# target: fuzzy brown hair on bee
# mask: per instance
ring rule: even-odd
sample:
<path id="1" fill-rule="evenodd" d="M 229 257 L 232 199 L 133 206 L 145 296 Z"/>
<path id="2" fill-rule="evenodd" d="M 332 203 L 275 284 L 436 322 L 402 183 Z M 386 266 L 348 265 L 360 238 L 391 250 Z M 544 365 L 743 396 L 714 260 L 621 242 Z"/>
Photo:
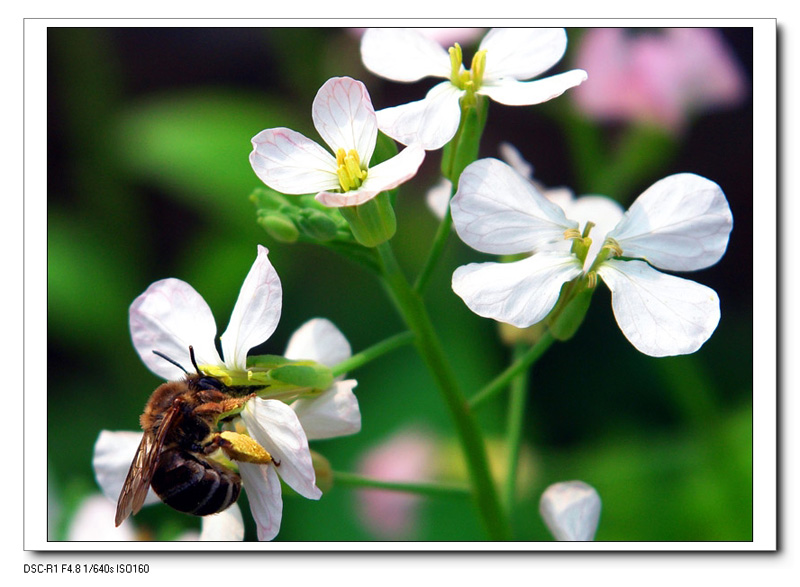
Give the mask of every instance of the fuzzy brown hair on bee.
<path id="1" fill-rule="evenodd" d="M 257 455 L 241 455 L 234 446 L 237 433 L 219 433 L 216 428 L 220 416 L 243 406 L 253 395 L 237 396 L 234 389 L 226 386 L 219 379 L 203 374 L 197 366 L 191 345 L 190 355 L 196 374 L 187 373 L 179 364 L 158 352 L 153 352 L 182 369 L 187 374 L 183 380 L 164 383 L 157 388 L 150 397 L 140 418 L 140 423 L 144 433 L 122 488 L 117 505 L 115 521 L 117 527 L 129 516 L 140 511 L 150 486 L 166 505 L 179 511 L 200 516 L 221 512 L 236 501 L 241 490 L 241 479 L 238 473 L 210 458 L 210 454 L 221 448 L 229 458 L 264 464 L 279 464 L 262 447 Z M 247 437 L 248 451 L 255 444 Z"/>

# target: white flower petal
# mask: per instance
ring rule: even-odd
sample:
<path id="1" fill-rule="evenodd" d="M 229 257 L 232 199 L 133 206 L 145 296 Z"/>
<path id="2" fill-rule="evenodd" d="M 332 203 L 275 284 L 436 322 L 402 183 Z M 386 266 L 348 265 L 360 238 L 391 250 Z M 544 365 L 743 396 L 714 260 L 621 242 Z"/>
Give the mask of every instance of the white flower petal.
<path id="1" fill-rule="evenodd" d="M 388 136 L 405 145 L 417 144 L 426 150 L 435 150 L 441 148 L 453 138 L 458 129 L 461 114 L 459 99 L 464 92 L 447 81 L 436 85 L 427 94 L 423 100 L 381 110 L 376 113 L 379 129 Z"/>
<path id="2" fill-rule="evenodd" d="M 146 366 L 154 373 L 168 380 L 183 379 L 184 373 L 179 368 L 153 353 L 159 351 L 180 364 L 189 372 L 193 369 L 190 361 L 189 346 L 193 346 L 198 364 L 217 364 L 221 362 L 215 346 L 216 326 L 211 310 L 203 298 L 188 283 L 172 278 L 155 282 L 130 305 L 129 322 L 133 345 Z"/>
<path id="3" fill-rule="evenodd" d="M 534 170 L 532 165 L 526 160 L 515 146 L 508 142 L 501 142 L 498 147 L 502 160 L 507 163 L 525 179 L 532 180 Z"/>
<path id="4" fill-rule="evenodd" d="M 731 212 L 723 192 L 717 184 L 703 177 L 688 172 L 669 176 L 655 183 L 639 196 L 616 227 L 608 236 L 614 238 L 622 248 L 624 256 L 642 258 L 658 268 L 677 271 L 687 271 L 701 269 L 715 264 L 725 252 L 733 222 Z"/>
<path id="5" fill-rule="evenodd" d="M 378 128 L 375 113 L 367 90 L 363 83 L 348 77 L 336 77 L 328 80 L 319 90 L 313 102 L 312 115 L 315 127 L 323 139 L 335 154 L 340 147 L 347 153 L 351 150 L 357 151 L 363 165 L 368 165 L 376 144 Z"/>
<path id="6" fill-rule="evenodd" d="M 508 77 L 521 80 L 529 79 L 548 70 L 562 58 L 567 46 L 567 37 L 564 28 L 496 28 L 490 30 L 482 40 L 479 49 L 486 49 L 486 66 L 484 78 L 492 80 Z"/>
<path id="7" fill-rule="evenodd" d="M 461 297 L 470 309 L 478 315 L 514 325 L 520 329 L 542 321 L 557 303 L 562 285 L 580 275 L 581 269 L 576 258 L 568 253 L 543 252 L 519 261 L 508 263 L 475 263 L 460 267 L 453 273 L 452 286 L 455 293 Z"/>
<path id="8" fill-rule="evenodd" d="M 244 282 L 232 313 L 228 327 L 221 337 L 221 344 L 226 366 L 231 369 L 245 370 L 248 351 L 268 339 L 276 329 L 281 314 L 282 292 L 280 280 L 268 257 L 268 250 L 259 244 L 257 257 Z"/>
<path id="9" fill-rule="evenodd" d="M 504 78 L 494 81 L 486 81 L 477 92 L 481 94 L 486 95 L 497 102 L 511 106 L 539 104 L 560 96 L 567 90 L 580 84 L 588 78 L 585 71 L 578 69 L 531 81 L 518 81 L 512 78 Z"/>
<path id="10" fill-rule="evenodd" d="M 319 499 L 322 494 L 315 484 L 315 474 L 305 432 L 294 410 L 280 401 L 255 398 L 247 403 L 241 415 L 250 435 L 274 457 L 279 461 L 278 471 L 282 479 L 299 494 L 310 499 Z"/>
<path id="11" fill-rule="evenodd" d="M 448 212 L 452 191 L 452 183 L 446 178 L 442 178 L 439 182 L 427 191 L 426 196 L 426 202 L 429 208 L 438 219 L 443 219 Z"/>
<path id="12" fill-rule="evenodd" d="M 549 486 L 543 494 L 540 501 L 540 512 L 546 524 L 557 541 L 593 541 L 598 524 L 601 510 L 601 501 L 596 489 L 581 481 L 570 481 L 557 483 Z"/>
<path id="13" fill-rule="evenodd" d="M 199 538 L 200 541 L 242 541 L 244 538 L 244 526 L 242 514 L 238 504 L 234 503 L 222 512 L 202 517 L 202 521 L 201 532 Z"/>
<path id="14" fill-rule="evenodd" d="M 129 517 L 117 528 L 114 523 L 116 506 L 114 502 L 109 500 L 105 495 L 93 494 L 88 497 L 82 502 L 72 518 L 69 525 L 66 539 L 71 542 L 80 541 L 136 541 L 136 531 L 133 523 Z"/>
<path id="15" fill-rule="evenodd" d="M 413 29 L 381 28 L 372 28 L 365 32 L 360 46 L 362 60 L 366 68 L 377 75 L 392 80 L 404 82 L 413 82 L 429 76 L 448 78 L 450 74 L 450 60 L 448 52 L 435 41 Z"/>
<path id="16" fill-rule="evenodd" d="M 287 359 L 296 360 L 312 360 L 327 366 L 332 367 L 352 356 L 351 346 L 344 335 L 331 321 L 321 318 L 316 318 L 306 322 L 291 335 L 284 355 Z"/>
<path id="17" fill-rule="evenodd" d="M 252 168 L 261 181 L 273 189 L 284 194 L 307 194 L 329 189 L 337 189 L 339 184 L 336 161 L 334 157 L 320 145 L 301 134 L 290 129 L 281 127 L 263 130 L 252 139 L 253 150 L 249 157 Z"/>
<path id="18" fill-rule="evenodd" d="M 257 526 L 257 536 L 259 541 L 269 541 L 276 537 L 280 529 L 282 514 L 282 497 L 280 481 L 273 465 L 261 465 L 240 462 L 238 465 L 244 488 L 247 494 L 252 514 Z"/>
<path id="19" fill-rule="evenodd" d="M 142 432 L 101 430 L 94 447 L 92 464 L 97 482 L 103 493 L 106 497 L 116 503 L 143 435 Z M 148 505 L 160 502 L 158 496 L 150 489 L 143 504 Z"/>
<path id="20" fill-rule="evenodd" d="M 477 161 L 467 166 L 460 177 L 458 190 L 451 202 L 451 212 L 456 230 L 465 243 L 479 251 L 495 254 L 509 254 L 530 252 L 545 244 L 564 241 L 564 231 L 569 228 L 577 228 L 577 223 L 566 218 L 562 209 L 545 198 L 532 184 L 503 162 L 491 158 Z"/>
<path id="21" fill-rule="evenodd" d="M 425 156 L 425 151 L 420 147 L 412 145 L 391 158 L 369 169 L 367 177 L 359 189 L 345 192 L 320 192 L 315 199 L 326 206 L 332 207 L 355 206 L 362 204 L 382 192 L 395 188 L 415 175 Z"/>
<path id="22" fill-rule="evenodd" d="M 330 388 L 317 397 L 297 400 L 291 404 L 309 440 L 315 440 L 350 435 L 359 432 L 361 428 L 361 417 L 357 399 L 352 390 L 358 383 L 354 380 L 336 381 Z"/>
<path id="23" fill-rule="evenodd" d="M 700 348 L 715 330 L 720 318 L 719 298 L 714 290 L 692 281 L 661 273 L 642 261 L 608 260 L 599 267 L 598 273 L 612 292 L 612 306 L 617 323 L 628 340 L 642 353 L 656 357 L 677 355 L 693 353 Z"/>

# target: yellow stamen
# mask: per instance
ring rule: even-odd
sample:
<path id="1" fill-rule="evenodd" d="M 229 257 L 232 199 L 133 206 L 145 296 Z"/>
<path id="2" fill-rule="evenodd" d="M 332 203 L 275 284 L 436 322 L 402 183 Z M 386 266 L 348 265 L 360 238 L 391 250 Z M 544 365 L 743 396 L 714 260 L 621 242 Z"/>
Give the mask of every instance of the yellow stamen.
<path id="1" fill-rule="evenodd" d="M 346 192 L 360 187 L 367 176 L 367 171 L 361 165 L 359 154 L 356 150 L 352 149 L 347 153 L 343 148 L 339 148 L 336 153 L 337 173 L 342 190 Z"/>
<path id="2" fill-rule="evenodd" d="M 223 431 L 219 433 L 220 441 L 220 446 L 226 455 L 231 459 L 236 461 L 260 464 L 268 464 L 274 461 L 269 452 L 249 436 L 231 431 Z"/>

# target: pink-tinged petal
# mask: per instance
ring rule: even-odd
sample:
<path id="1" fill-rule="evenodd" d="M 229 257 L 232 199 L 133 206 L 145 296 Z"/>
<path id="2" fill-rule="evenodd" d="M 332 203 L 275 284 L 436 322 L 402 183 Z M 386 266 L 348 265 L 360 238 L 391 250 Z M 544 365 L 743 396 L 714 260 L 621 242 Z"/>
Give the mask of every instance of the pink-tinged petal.
<path id="1" fill-rule="evenodd" d="M 417 144 L 426 150 L 436 150 L 448 143 L 455 135 L 458 129 L 461 113 L 459 101 L 464 92 L 447 81 L 433 87 L 423 100 L 381 110 L 376 113 L 379 129 L 385 134 L 405 145 Z"/>
<path id="2" fill-rule="evenodd" d="M 238 504 L 234 503 L 229 507 L 221 512 L 203 517 L 201 532 L 199 536 L 199 541 L 242 541 L 244 538 L 244 526 L 242 514 Z"/>
<path id="3" fill-rule="evenodd" d="M 641 261 L 609 260 L 600 266 L 598 273 L 612 292 L 612 306 L 617 323 L 625 336 L 640 352 L 655 357 L 689 354 L 699 349 L 715 330 L 720 318 L 719 298 L 714 290 L 695 282 L 662 273 Z"/>
<path id="4" fill-rule="evenodd" d="M 413 82 L 428 76 L 450 78 L 450 60 L 448 52 L 436 41 L 413 29 L 376 28 L 365 31 L 361 44 L 361 57 L 366 68 L 378 76 L 401 82 Z"/>
<path id="5" fill-rule="evenodd" d="M 527 180 L 506 164 L 498 160 L 489 158 L 477 161 L 467 166 L 460 177 L 458 190 L 451 202 L 451 212 L 457 233 L 464 242 L 479 251 L 495 254 L 510 254 L 530 252 L 548 243 L 555 243 L 564 240 L 564 231 L 569 228 L 577 228 L 577 223 L 566 218 L 562 209 L 548 200 Z"/>
<path id="6" fill-rule="evenodd" d="M 524 82 L 509 78 L 505 78 L 495 81 L 484 83 L 477 93 L 486 95 L 495 101 L 510 106 L 539 104 L 550 100 L 559 96 L 569 89 L 579 85 L 587 79 L 587 73 L 579 68 L 555 75 L 531 81 Z"/>
<path id="7" fill-rule="evenodd" d="M 306 322 L 290 336 L 284 356 L 288 359 L 295 360 L 312 360 L 327 366 L 332 367 L 352 356 L 351 346 L 345 336 L 331 321 L 321 318 L 316 318 Z"/>
<path id="8" fill-rule="evenodd" d="M 260 465 L 249 463 L 238 463 L 240 473 L 245 491 L 249 502 L 252 515 L 257 527 L 257 536 L 259 541 L 269 541 L 274 539 L 279 532 L 282 516 L 282 501 L 281 484 L 273 465 Z"/>
<path id="9" fill-rule="evenodd" d="M 92 463 L 96 479 L 104 495 L 115 503 L 118 499 L 133 460 L 143 436 L 142 432 L 101 430 L 94 447 Z M 150 489 L 143 504 L 148 505 L 160 502 L 160 498 Z"/>
<path id="10" fill-rule="evenodd" d="M 228 327 L 221 337 L 221 344 L 226 366 L 231 369 L 245 370 L 248 351 L 268 339 L 275 330 L 280 319 L 282 299 L 282 290 L 280 280 L 268 257 L 268 250 L 259 244 L 257 257 L 244 282 L 232 313 Z"/>
<path id="11" fill-rule="evenodd" d="M 324 190 L 337 188 L 339 183 L 335 158 L 320 145 L 293 130 L 285 128 L 274 128 L 262 131 L 252 139 L 253 149 L 249 158 L 254 171 L 261 181 L 276 191 L 286 194 L 303 194 L 314 193 Z"/>
<path id="12" fill-rule="evenodd" d="M 684 271 L 698 270 L 716 264 L 725 252 L 733 222 L 731 211 L 723 192 L 717 184 L 703 177 L 689 173 L 681 173 L 659 180 L 638 197 L 615 228 L 607 235 L 616 240 L 621 247 L 625 256 L 645 259 L 654 266 L 667 270 Z"/>
<path id="13" fill-rule="evenodd" d="M 315 128 L 334 153 L 341 148 L 348 152 L 355 149 L 364 165 L 368 164 L 373 153 L 377 139 L 377 121 L 370 97 L 363 83 L 348 77 L 330 78 L 319 90 L 313 102 L 312 113 Z"/>
<path id="14" fill-rule="evenodd" d="M 548 487 L 541 497 L 540 504 L 540 512 L 546 524 L 557 541 L 590 541 L 594 539 L 599 520 L 601 509 L 601 501 L 597 492 L 594 488 L 582 481 L 569 481 L 554 484 Z"/>
<path id="15" fill-rule="evenodd" d="M 558 300 L 562 285 L 581 274 L 581 268 L 576 258 L 570 253 L 536 253 L 526 259 L 509 263 L 475 263 L 460 267 L 453 273 L 452 286 L 455 293 L 460 296 L 471 310 L 480 316 L 511 324 L 519 328 L 525 328 L 543 320 L 553 308 Z"/>
<path id="16" fill-rule="evenodd" d="M 208 304 L 188 283 L 170 277 L 151 284 L 146 291 L 135 299 L 129 310 L 129 322 L 133 345 L 144 363 L 152 372 L 168 380 L 182 379 L 185 372 L 152 352 L 159 351 L 191 372 L 192 368 L 190 359 L 189 346 L 193 347 L 198 364 L 221 364 L 214 342 L 216 334 L 216 324 Z"/>
<path id="17" fill-rule="evenodd" d="M 297 400 L 291 404 L 309 440 L 325 439 L 354 434 L 361 430 L 361 417 L 358 402 L 353 390 L 357 383 L 354 379 L 336 382 L 327 390 L 317 397 Z"/>
<path id="18" fill-rule="evenodd" d="M 292 408 L 280 401 L 255 398 L 247 403 L 241 415 L 249 434 L 275 458 L 281 463 L 277 468 L 282 479 L 299 494 L 310 499 L 319 499 L 322 494 L 315 484 L 315 474 L 305 432 L 295 412 Z"/>
<path id="19" fill-rule="evenodd" d="M 316 196 L 316 200 L 329 207 L 357 206 L 373 198 L 380 193 L 397 187 L 415 175 L 425 156 L 425 151 L 417 145 L 413 145 L 404 149 L 397 155 L 369 169 L 367 177 L 360 188 L 346 192 L 321 192 Z"/>
<path id="20" fill-rule="evenodd" d="M 507 77 L 522 80 L 529 79 L 548 70 L 562 58 L 567 46 L 567 37 L 564 28 L 497 28 L 489 31 L 480 44 L 479 48 L 487 50 L 484 79 L 494 80 Z"/>

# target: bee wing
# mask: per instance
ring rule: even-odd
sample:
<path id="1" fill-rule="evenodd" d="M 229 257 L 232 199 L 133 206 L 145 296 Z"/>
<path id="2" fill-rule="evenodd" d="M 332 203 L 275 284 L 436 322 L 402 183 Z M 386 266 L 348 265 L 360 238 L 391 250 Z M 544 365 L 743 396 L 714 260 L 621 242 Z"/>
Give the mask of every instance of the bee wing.
<path id="1" fill-rule="evenodd" d="M 117 527 L 132 514 L 136 514 L 141 508 L 147 495 L 152 477 L 158 462 L 159 456 L 168 432 L 176 421 L 175 417 L 178 413 L 178 406 L 174 405 L 164 415 L 157 433 L 146 431 L 138 447 L 120 494 L 117 505 L 115 523 Z"/>

